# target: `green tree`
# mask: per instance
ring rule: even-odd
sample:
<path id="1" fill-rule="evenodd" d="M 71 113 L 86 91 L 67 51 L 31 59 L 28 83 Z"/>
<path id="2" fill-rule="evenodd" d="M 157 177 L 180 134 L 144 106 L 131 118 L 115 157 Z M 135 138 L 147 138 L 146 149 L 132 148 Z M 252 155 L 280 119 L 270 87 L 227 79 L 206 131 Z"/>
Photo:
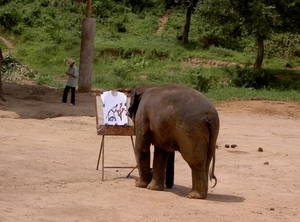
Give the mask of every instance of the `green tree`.
<path id="1" fill-rule="evenodd" d="M 238 5 L 242 2 L 239 2 L 236 8 L 237 12 L 242 19 L 244 28 L 246 32 L 254 36 L 256 40 L 257 44 L 257 51 L 256 60 L 254 66 L 256 68 L 261 68 L 264 56 L 264 40 L 271 38 L 271 34 L 277 29 L 275 28 L 281 24 L 280 17 L 276 9 L 275 5 L 268 5 L 268 1 L 260 0 L 247 0 L 245 2 L 247 7 L 242 7 L 242 10 L 239 11 L 241 5 Z"/>
<path id="2" fill-rule="evenodd" d="M 257 51 L 256 60 L 254 64 L 254 68 L 261 68 L 264 57 L 264 40 L 269 39 L 273 33 L 286 30 L 290 30 L 294 27 L 293 32 L 300 30 L 299 26 L 295 29 L 295 23 L 299 25 L 299 0 L 278 1 L 272 0 L 200 0 L 198 4 L 197 10 L 200 19 L 206 23 L 208 27 L 210 26 L 214 29 L 222 30 L 222 35 L 232 35 L 234 30 L 239 30 L 242 35 L 254 36 L 257 44 Z M 296 6 L 298 6 L 296 10 Z"/>

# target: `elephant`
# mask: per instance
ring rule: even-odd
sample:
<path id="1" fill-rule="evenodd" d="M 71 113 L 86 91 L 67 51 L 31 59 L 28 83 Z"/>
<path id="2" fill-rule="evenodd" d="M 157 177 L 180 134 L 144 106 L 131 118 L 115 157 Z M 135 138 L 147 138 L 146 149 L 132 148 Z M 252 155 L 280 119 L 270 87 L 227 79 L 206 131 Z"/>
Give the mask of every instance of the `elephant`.
<path id="1" fill-rule="evenodd" d="M 138 85 L 131 91 L 131 99 L 128 110 L 128 115 L 132 120 L 134 124 L 135 136 L 135 146 L 134 151 L 138 167 L 139 179 L 136 183 L 136 187 L 146 188 L 159 191 L 164 190 L 165 172 L 169 153 L 176 151 L 180 152 L 182 157 L 188 164 L 191 169 L 192 175 L 192 188 L 187 198 L 204 199 L 207 197 L 208 187 L 208 178 L 215 181 L 213 187 L 217 184 L 217 179 L 214 173 L 215 167 L 215 158 L 216 144 L 219 132 L 220 123 L 217 111 L 211 102 L 200 92 L 190 87 L 178 84 L 171 84 L 162 86 L 148 85 Z M 150 171 L 150 150 L 151 144 L 154 145 L 153 172 Z M 212 161 L 211 170 L 209 173 L 209 166 Z"/>

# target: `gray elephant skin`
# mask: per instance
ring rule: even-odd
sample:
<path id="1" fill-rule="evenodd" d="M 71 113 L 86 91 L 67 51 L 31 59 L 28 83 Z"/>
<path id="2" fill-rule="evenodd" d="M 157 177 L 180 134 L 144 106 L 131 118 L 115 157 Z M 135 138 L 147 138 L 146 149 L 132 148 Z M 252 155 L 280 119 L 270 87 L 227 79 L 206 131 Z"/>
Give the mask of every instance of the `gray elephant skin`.
<path id="1" fill-rule="evenodd" d="M 208 179 L 214 179 L 214 187 L 218 181 L 214 174 L 216 143 L 219 132 L 219 116 L 214 106 L 203 94 L 196 90 L 182 85 L 173 84 L 164 86 L 143 85 L 139 85 L 134 88 L 131 94 L 131 101 L 128 109 L 129 115 L 133 121 L 135 129 L 136 138 L 134 150 L 139 172 L 139 179 L 136 184 L 137 187 L 146 188 L 153 190 L 164 190 L 165 171 L 169 152 L 178 151 L 191 168 L 192 176 L 192 188 L 187 197 L 189 198 L 206 199 L 208 190 Z M 153 171 L 150 170 L 150 148 L 152 143 L 155 147 L 153 161 Z M 212 161 L 210 173 L 209 168 Z"/>

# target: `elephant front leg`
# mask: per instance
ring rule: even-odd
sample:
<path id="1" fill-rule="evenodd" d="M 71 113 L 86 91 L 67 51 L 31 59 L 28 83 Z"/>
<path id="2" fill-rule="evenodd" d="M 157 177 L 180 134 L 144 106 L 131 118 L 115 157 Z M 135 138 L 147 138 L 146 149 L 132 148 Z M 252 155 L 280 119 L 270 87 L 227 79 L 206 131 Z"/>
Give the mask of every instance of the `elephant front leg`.
<path id="1" fill-rule="evenodd" d="M 152 176 L 150 169 L 150 148 L 148 151 L 144 152 L 139 152 L 137 155 L 137 161 L 139 174 L 140 178 L 139 179 L 136 183 L 136 187 L 146 188 L 149 183 L 150 183 Z"/>
<path id="2" fill-rule="evenodd" d="M 151 182 L 147 187 L 148 189 L 155 190 L 164 190 L 165 171 L 167 162 L 168 154 L 169 153 L 159 147 L 155 146 L 154 156 L 153 163 L 153 173 Z"/>

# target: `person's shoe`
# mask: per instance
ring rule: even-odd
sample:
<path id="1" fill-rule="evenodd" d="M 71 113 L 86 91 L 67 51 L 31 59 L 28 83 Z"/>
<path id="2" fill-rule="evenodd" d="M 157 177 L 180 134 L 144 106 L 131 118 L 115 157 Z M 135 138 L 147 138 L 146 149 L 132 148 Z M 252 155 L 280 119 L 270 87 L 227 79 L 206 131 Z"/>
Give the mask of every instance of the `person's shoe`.
<path id="1" fill-rule="evenodd" d="M 76 104 L 71 103 L 68 105 L 73 106 Z"/>

